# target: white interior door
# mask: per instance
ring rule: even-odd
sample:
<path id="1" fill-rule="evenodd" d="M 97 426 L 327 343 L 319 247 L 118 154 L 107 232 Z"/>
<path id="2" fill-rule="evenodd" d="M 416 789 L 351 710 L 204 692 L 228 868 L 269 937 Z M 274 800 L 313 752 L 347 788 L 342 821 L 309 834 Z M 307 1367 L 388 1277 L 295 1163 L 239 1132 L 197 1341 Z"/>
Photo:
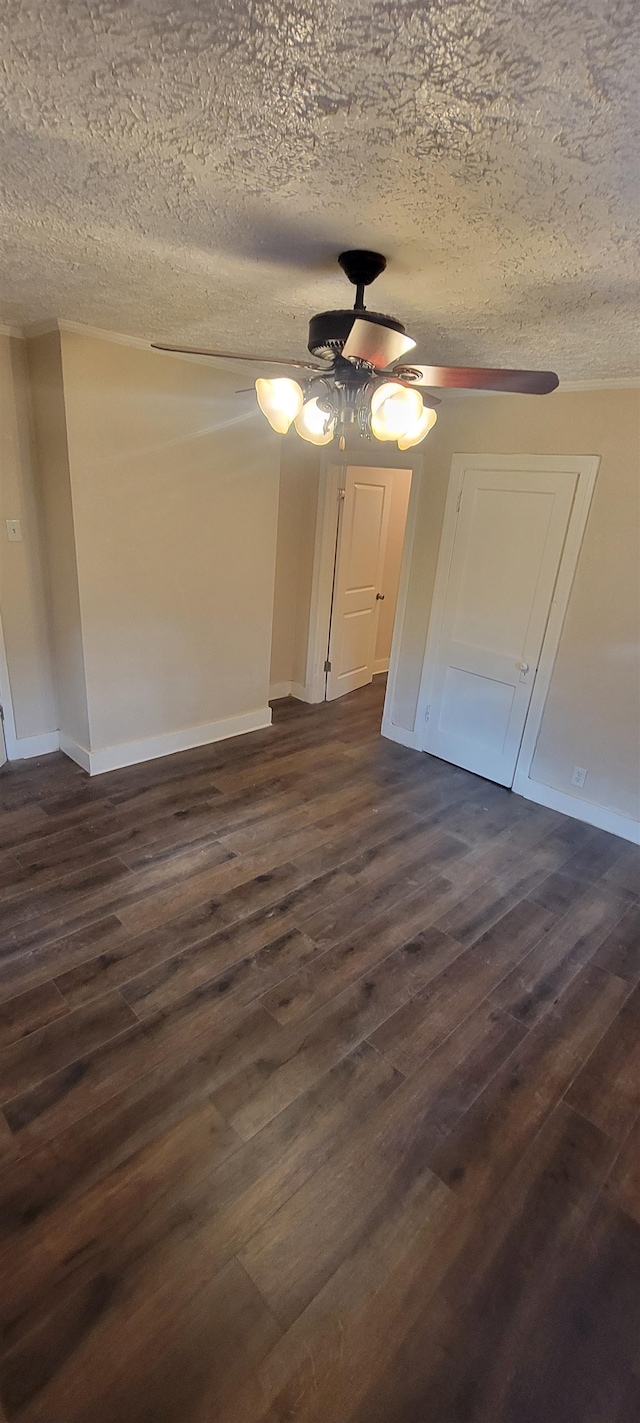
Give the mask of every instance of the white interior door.
<path id="1" fill-rule="evenodd" d="M 347 467 L 345 490 L 339 534 L 329 652 L 330 670 L 327 677 L 327 699 L 334 699 L 371 681 L 375 671 L 375 649 L 379 606 L 383 595 L 382 582 L 394 473 L 392 469 Z"/>
<path id="2" fill-rule="evenodd" d="M 509 468 L 474 468 L 471 456 L 465 463 L 457 505 L 441 548 L 436 591 L 438 628 L 428 653 L 428 698 L 423 746 L 426 751 L 506 786 L 512 784 L 577 483 L 576 472 Z"/>

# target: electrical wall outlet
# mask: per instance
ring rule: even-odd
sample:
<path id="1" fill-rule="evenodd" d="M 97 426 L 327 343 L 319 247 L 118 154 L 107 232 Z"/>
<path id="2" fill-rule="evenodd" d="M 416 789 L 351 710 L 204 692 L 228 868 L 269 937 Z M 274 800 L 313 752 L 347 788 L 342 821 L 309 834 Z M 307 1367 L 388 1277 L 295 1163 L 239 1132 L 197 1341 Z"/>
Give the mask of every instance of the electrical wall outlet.
<path id="1" fill-rule="evenodd" d="M 587 775 L 587 769 L 576 766 L 575 765 L 571 779 L 571 784 L 577 787 L 583 787 L 585 783 Z"/>

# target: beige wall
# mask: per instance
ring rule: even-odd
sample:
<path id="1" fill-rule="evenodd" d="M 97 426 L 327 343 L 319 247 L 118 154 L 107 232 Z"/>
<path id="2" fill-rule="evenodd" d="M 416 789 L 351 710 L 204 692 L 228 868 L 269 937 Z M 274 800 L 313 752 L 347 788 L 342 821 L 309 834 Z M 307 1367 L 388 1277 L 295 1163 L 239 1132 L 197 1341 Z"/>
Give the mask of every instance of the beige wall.
<path id="1" fill-rule="evenodd" d="M 548 786 L 636 818 L 640 788 L 640 677 L 637 658 L 640 644 L 639 399 L 637 390 L 606 390 L 555 394 L 546 398 L 484 397 L 451 400 L 442 407 L 437 425 L 425 445 L 426 463 L 419 500 L 406 612 L 401 637 L 398 680 L 391 715 L 396 726 L 413 729 L 451 460 L 453 453 L 601 455 L 600 469 L 531 774 Z M 589 768 L 583 791 L 569 785 L 574 764 Z"/>
<path id="2" fill-rule="evenodd" d="M 194 728 L 264 708 L 267 704 L 275 559 L 280 442 L 250 401 L 235 394 L 239 377 L 206 364 L 65 331 L 61 336 L 66 420 L 89 723 L 89 748 L 96 750 Z"/>
<path id="3" fill-rule="evenodd" d="M 292 683 L 304 685 L 305 681 L 320 465 L 321 450 L 304 441 L 295 432 L 282 439 L 278 519 L 277 552 L 273 620 L 270 684 L 274 689 Z"/>
<path id="4" fill-rule="evenodd" d="M 320 450 L 303 441 L 295 432 L 282 439 L 278 515 L 277 547 L 271 655 L 270 685 L 274 688 L 294 682 L 304 683 L 305 672 L 320 458 Z"/>
<path id="5" fill-rule="evenodd" d="M 90 745 L 89 720 L 76 550 L 74 513 L 70 477 L 60 337 L 59 332 L 51 332 L 27 342 L 38 469 L 38 480 L 46 544 L 55 675 L 60 732 L 85 748 Z"/>
<path id="6" fill-rule="evenodd" d="M 386 670 L 389 660 L 395 615 L 400 572 L 412 473 L 410 469 L 394 469 L 392 493 L 382 585 L 384 600 L 380 605 L 378 620 L 375 655 L 376 664 L 386 664 L 380 671 Z"/>
<path id="7" fill-rule="evenodd" d="M 39 736 L 57 729 L 57 714 L 51 661 L 43 546 L 39 521 L 32 436 L 26 342 L 0 335 L 0 612 L 8 667 L 11 699 L 18 739 Z M 7 541 L 6 519 L 20 519 L 22 539 L 19 543 Z"/>

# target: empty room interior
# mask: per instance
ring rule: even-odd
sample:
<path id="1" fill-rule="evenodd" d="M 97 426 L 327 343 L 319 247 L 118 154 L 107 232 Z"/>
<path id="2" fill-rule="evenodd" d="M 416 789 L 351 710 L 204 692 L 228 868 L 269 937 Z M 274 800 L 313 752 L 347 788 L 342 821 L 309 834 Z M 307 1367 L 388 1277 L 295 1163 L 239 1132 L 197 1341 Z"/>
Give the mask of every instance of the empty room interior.
<path id="1" fill-rule="evenodd" d="M 547 0 L 536 8 L 506 0 L 269 0 L 12 0 L 0 14 L 0 708 L 0 1423 L 637 1423 L 640 1418 L 640 530 L 639 9 L 628 0 Z"/>

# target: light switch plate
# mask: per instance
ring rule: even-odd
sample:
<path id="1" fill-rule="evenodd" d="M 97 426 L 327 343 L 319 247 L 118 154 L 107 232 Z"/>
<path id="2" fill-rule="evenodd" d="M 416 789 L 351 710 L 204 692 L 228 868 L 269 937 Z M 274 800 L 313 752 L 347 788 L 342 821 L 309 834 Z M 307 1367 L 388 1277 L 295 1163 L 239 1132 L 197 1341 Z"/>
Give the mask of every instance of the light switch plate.
<path id="1" fill-rule="evenodd" d="M 22 541 L 21 524 L 19 519 L 6 519 L 7 537 L 9 541 Z"/>

